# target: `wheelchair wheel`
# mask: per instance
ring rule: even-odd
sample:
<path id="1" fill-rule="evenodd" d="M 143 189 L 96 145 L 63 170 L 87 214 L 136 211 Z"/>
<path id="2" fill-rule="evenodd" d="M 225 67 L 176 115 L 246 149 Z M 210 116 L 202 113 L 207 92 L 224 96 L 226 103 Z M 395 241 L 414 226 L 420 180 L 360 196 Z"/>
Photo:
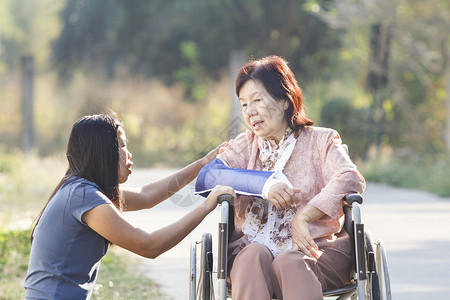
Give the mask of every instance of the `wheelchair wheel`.
<path id="1" fill-rule="evenodd" d="M 212 275 L 212 237 L 210 233 L 205 233 L 202 238 L 201 257 L 200 267 L 199 290 L 198 288 L 199 294 L 199 299 L 207 300 L 211 300 L 213 296 Z"/>
<path id="2" fill-rule="evenodd" d="M 189 281 L 189 300 L 196 300 L 197 290 L 196 291 L 197 285 L 197 251 L 196 246 L 197 248 L 197 243 L 198 242 L 194 241 L 191 243 L 190 260 Z"/>
<path id="3" fill-rule="evenodd" d="M 366 299 L 373 300 L 381 300 L 380 286 L 379 279 L 376 262 L 376 254 L 374 248 L 376 245 L 373 240 L 371 233 L 365 230 L 365 247 L 367 272 L 366 293 Z"/>
<path id="4" fill-rule="evenodd" d="M 376 245 L 376 266 L 379 273 L 381 294 L 383 300 L 392 300 L 391 294 L 390 279 L 387 260 L 387 256 L 385 250 L 383 242 L 380 240 L 378 240 L 375 245 Z"/>

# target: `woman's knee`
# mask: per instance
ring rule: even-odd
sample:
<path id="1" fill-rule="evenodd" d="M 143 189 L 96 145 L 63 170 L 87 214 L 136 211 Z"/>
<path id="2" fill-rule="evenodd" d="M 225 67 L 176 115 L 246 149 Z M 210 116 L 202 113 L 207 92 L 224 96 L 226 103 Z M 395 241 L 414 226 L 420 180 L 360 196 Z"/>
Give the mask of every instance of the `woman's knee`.
<path id="1" fill-rule="evenodd" d="M 274 273 L 287 272 L 291 272 L 291 270 L 295 270 L 297 272 L 310 272 L 315 266 L 314 260 L 306 256 L 302 253 L 298 251 L 294 251 L 288 250 L 289 251 L 284 251 L 277 255 L 273 261 L 272 265 L 272 269 Z"/>
<path id="2" fill-rule="evenodd" d="M 273 260 L 273 256 L 269 249 L 265 246 L 261 244 L 255 243 L 254 243 L 247 245 L 244 249 L 239 252 L 235 260 L 235 264 L 237 260 L 255 261 L 259 261 L 268 263 L 270 266 L 270 262 Z"/>
<path id="3" fill-rule="evenodd" d="M 243 273 L 247 274 L 250 272 L 258 272 L 262 271 L 264 273 L 270 272 L 270 268 L 273 258 L 273 256 L 269 249 L 265 246 L 260 244 L 255 243 L 246 246 L 238 253 L 233 263 L 230 274 L 232 278 L 234 274 Z"/>
<path id="4" fill-rule="evenodd" d="M 232 266 L 230 274 L 231 283 L 233 287 L 232 292 L 233 298 L 242 299 L 269 299 L 273 292 L 271 281 L 270 269 L 273 258 L 273 255 L 267 247 L 256 243 L 247 246 L 239 252 Z"/>
<path id="5" fill-rule="evenodd" d="M 303 295 L 304 299 L 323 299 L 322 294 L 322 287 L 314 271 L 316 264 L 309 264 L 311 259 L 306 256 L 302 253 L 298 251 L 283 251 L 275 258 L 272 264 L 272 271 L 271 273 L 274 290 L 276 295 L 285 299 L 295 299 L 299 294 Z"/>

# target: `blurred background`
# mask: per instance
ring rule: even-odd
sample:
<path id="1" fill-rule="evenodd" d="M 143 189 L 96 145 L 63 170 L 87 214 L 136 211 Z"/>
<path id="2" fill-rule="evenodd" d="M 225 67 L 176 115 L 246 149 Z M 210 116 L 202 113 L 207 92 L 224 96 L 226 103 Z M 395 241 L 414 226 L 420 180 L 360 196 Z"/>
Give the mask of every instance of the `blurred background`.
<path id="1" fill-rule="evenodd" d="M 71 126 L 82 115 L 115 110 L 124 122 L 136 167 L 177 168 L 197 159 L 213 147 L 243 131 L 233 85 L 237 69 L 250 59 L 277 53 L 288 60 L 304 92 L 307 113 L 318 125 L 336 128 L 350 149 L 350 154 L 368 180 L 427 190 L 442 196 L 450 196 L 450 66 L 450 5 L 448 1 L 390 0 L 365 1 L 359 0 L 285 0 L 281 1 L 241 0 L 163 0 L 126 2 L 114 0 L 1 0 L 0 5 L 0 201 L 4 212 L 24 199 L 48 192 L 38 182 L 61 177 L 65 167 L 64 152 Z M 26 181 L 13 184 L 16 177 Z"/>
<path id="2" fill-rule="evenodd" d="M 276 54 L 287 58 L 305 93 L 307 112 L 319 126 L 330 126 L 340 131 L 355 160 L 395 158 L 429 163 L 446 155 L 450 148 L 450 118 L 446 112 L 450 97 L 449 45 L 450 9 L 448 1 L 433 0 L 427 2 L 411 0 L 381 1 L 262 1 L 258 0 L 184 1 L 135 1 L 131 3 L 111 0 L 29 0 L 2 0 L 0 4 L 0 104 L 1 109 L 0 134 L 2 149 L 8 152 L 20 149 L 41 156 L 60 155 L 64 150 L 71 126 L 78 117 L 110 108 L 119 113 L 125 124 L 139 166 L 180 166 L 194 159 L 209 143 L 216 144 L 227 137 L 218 137 L 232 121 L 232 107 L 233 61 L 239 66 L 250 58 Z"/>
<path id="3" fill-rule="evenodd" d="M 286 57 L 303 90 L 308 114 L 318 125 L 337 129 L 350 150 L 350 154 L 368 180 L 427 190 L 442 196 L 450 196 L 450 39 L 450 5 L 448 1 L 390 0 L 365 1 L 361 0 L 285 0 L 281 1 L 241 0 L 161 0 L 128 2 L 113 0 L 1 0 L 0 5 L 0 167 L 0 204 L 10 206 L 18 192 L 34 197 L 47 189 L 38 188 L 37 180 L 55 182 L 49 173 L 61 177 L 65 169 L 64 153 L 71 126 L 82 115 L 115 110 L 124 122 L 136 167 L 178 168 L 200 157 L 212 148 L 243 130 L 233 86 L 237 69 L 249 59 L 274 54 Z M 13 184 L 15 177 L 26 178 L 25 183 Z"/>
<path id="4" fill-rule="evenodd" d="M 303 90 L 308 114 L 318 125 L 337 129 L 350 150 L 350 155 L 368 181 L 429 191 L 443 197 L 450 197 L 450 3 L 446 0 L 283 0 L 275 1 L 251 0 L 162 0 L 142 1 L 96 0 L 0 0 L 0 229 L 19 227 L 25 216 L 26 229 L 66 169 L 64 153 L 71 126 L 80 116 L 115 110 L 124 122 L 136 168 L 178 168 L 198 158 L 223 141 L 233 137 L 243 129 L 233 85 L 237 69 L 249 59 L 274 54 L 287 58 Z"/>

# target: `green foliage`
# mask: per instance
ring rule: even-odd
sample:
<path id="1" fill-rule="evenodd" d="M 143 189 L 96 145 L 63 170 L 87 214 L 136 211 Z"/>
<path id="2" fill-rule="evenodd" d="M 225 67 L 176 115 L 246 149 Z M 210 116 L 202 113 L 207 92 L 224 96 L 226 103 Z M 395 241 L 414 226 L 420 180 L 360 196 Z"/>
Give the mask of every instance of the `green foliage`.
<path id="1" fill-rule="evenodd" d="M 368 48 L 370 36 L 368 29 L 375 25 L 382 25 L 390 29 L 386 31 L 391 35 L 390 46 L 387 50 L 388 57 L 387 66 L 387 85 L 376 90 L 370 103 L 366 128 L 367 141 L 366 158 L 370 148 L 388 146 L 399 148 L 407 147 L 424 156 L 432 157 L 447 150 L 442 138 L 446 122 L 450 122 L 445 115 L 445 103 L 448 99 L 449 91 L 445 84 L 445 71 L 449 57 L 447 33 L 450 29 L 450 12 L 447 1 L 435 0 L 427 3 L 413 0 L 382 0 L 373 2 L 346 0 L 330 2 L 330 7 L 322 16 L 330 26 L 342 29 L 340 37 L 343 45 L 344 61 L 336 73 L 352 74 L 360 88 L 365 88 L 368 71 L 379 70 L 380 66 L 368 59 L 373 50 Z M 344 75 L 344 80 L 349 79 Z"/>
<path id="2" fill-rule="evenodd" d="M 0 149 L 0 228 L 11 224 L 18 221 L 22 224 L 26 222 L 28 228 L 39 210 L 43 207 L 51 192 L 64 173 L 64 164 L 56 159 L 48 158 L 41 158 L 31 155 L 28 156 L 19 151 L 9 152 Z"/>
<path id="3" fill-rule="evenodd" d="M 25 294 L 22 285 L 24 279 L 27 271 L 28 263 L 28 259 L 30 251 L 30 233 L 28 230 L 18 231 L 5 231 L 0 228 L 0 286 L 2 287 L 0 290 L 0 299 L 23 299 Z"/>
<path id="4" fill-rule="evenodd" d="M 335 61 L 333 53 L 339 46 L 336 32 L 328 27 L 315 14 L 309 1 L 284 0 L 280 1 L 241 0 L 221 1 L 182 0 L 172 1 L 135 1 L 131 2 L 99 0 L 82 2 L 74 0 L 69 0 L 61 14 L 63 25 L 61 34 L 54 44 L 54 61 L 62 73 L 70 73 L 74 67 L 85 61 L 96 68 L 106 66 L 109 72 L 118 62 L 125 63 L 132 72 L 155 76 L 164 79 L 169 83 L 186 78 L 186 71 L 190 81 L 196 77 L 196 85 L 206 76 L 213 76 L 216 80 L 221 72 L 227 68 L 231 51 L 237 49 L 245 49 L 249 56 L 259 57 L 270 54 L 278 54 L 286 57 L 294 70 L 302 73 L 307 80 L 321 77 Z M 186 53 L 186 41 L 196 46 L 196 58 Z M 330 1 L 316 1 L 320 6 Z"/>
<path id="5" fill-rule="evenodd" d="M 12 153 L 5 153 L 3 149 L 1 149 L 0 162 L 0 173 L 7 174 L 11 174 L 16 169 L 19 164 L 20 166 L 21 159 L 23 158 L 22 155 L 17 152 L 16 154 Z"/>
<path id="6" fill-rule="evenodd" d="M 36 66 L 36 70 L 40 71 L 46 69 L 47 65 L 47 60 L 50 54 L 50 48 L 48 44 L 59 32 L 59 22 L 56 13 L 64 3 L 61 1 L 51 0 L 18 1 L 12 0 L 2 0 L 0 3 L 0 75 L 16 71 L 19 66 L 21 55 L 34 53 Z M 39 52 L 34 50 L 39 48 Z"/>
<path id="7" fill-rule="evenodd" d="M 381 161 L 377 159 L 373 159 L 363 164 L 361 169 L 366 181 L 383 183 L 399 187 L 424 190 L 442 197 L 450 197 L 450 177 L 447 175 L 450 174 L 450 157 L 445 156 L 430 162 L 405 160 L 396 158 L 395 157 L 386 161 Z"/>
<path id="8" fill-rule="evenodd" d="M 227 127 L 230 103 L 229 84 L 226 77 L 217 83 L 206 80 L 198 82 L 200 88 L 195 90 L 196 102 L 188 102 L 184 100 L 182 84 L 168 87 L 157 80 L 150 80 L 141 76 L 123 76 L 109 80 L 103 80 L 92 74 L 78 74 L 69 86 L 61 86 L 50 76 L 40 76 L 36 86 L 46 87 L 37 91 L 36 103 L 36 154 L 45 157 L 53 157 L 61 162 L 55 165 L 66 165 L 64 154 L 72 124 L 80 117 L 86 114 L 106 112 L 108 107 L 117 112 L 122 119 L 130 142 L 130 149 L 137 167 L 148 167 L 157 165 L 161 167 L 179 167 L 186 163 L 190 163 L 206 147 L 211 143 L 218 145 L 223 140 L 217 136 Z M 15 148 L 20 147 L 20 120 L 15 119 L 15 114 L 6 114 L 0 121 L 10 131 L 9 135 L 17 137 L 13 142 L 0 135 L 0 143 L 4 144 L 3 152 L 12 154 Z M 0 105 L 13 102 L 11 98 L 0 98 Z M 35 173 L 47 172 L 42 168 L 35 168 Z M 27 168 L 25 164 L 20 164 L 21 168 L 16 168 L 17 171 Z M 57 177 L 62 177 L 62 171 L 56 171 Z M 199 89 L 204 99 L 198 99 Z M 49 162 L 50 171 L 46 174 L 55 171 Z M 27 185 L 31 185 L 34 180 L 30 180 Z M 53 187 L 57 181 L 53 180 Z M 15 108 L 20 111 L 20 107 Z"/>
<path id="9" fill-rule="evenodd" d="M 111 75 L 111 65 L 109 60 L 116 56 L 115 44 L 120 42 L 115 40 L 115 33 L 120 21 L 119 7 L 112 0 L 94 0 L 90 1 L 68 0 L 61 12 L 61 18 L 63 22 L 62 30 L 59 36 L 52 45 L 54 65 L 64 79 L 73 74 L 73 71 L 79 64 L 95 62 L 96 66 L 105 65 L 107 74 Z"/>
<path id="10" fill-rule="evenodd" d="M 225 137 L 222 133 L 227 126 L 228 119 L 228 109 L 229 103 L 224 104 L 219 93 L 215 96 L 210 96 L 208 102 L 200 101 L 192 108 L 194 117 L 188 119 L 183 123 L 178 126 L 166 126 L 159 124 L 158 120 L 146 129 L 135 133 L 129 136 L 130 142 L 130 150 L 133 155 L 133 160 L 137 166 L 164 166 L 181 167 L 201 157 L 224 141 Z M 127 124 L 125 122 L 125 128 L 128 133 Z M 166 118 L 171 117 L 162 115 L 162 118 Z"/>
<path id="11" fill-rule="evenodd" d="M 362 158 L 366 152 L 367 138 L 364 133 L 364 127 L 367 121 L 367 109 L 362 108 L 358 109 L 354 107 L 352 99 L 337 97 L 326 102 L 322 107 L 320 119 L 322 126 L 333 128 L 339 132 L 343 141 L 350 149 L 352 158 Z"/>
<path id="12" fill-rule="evenodd" d="M 182 67 L 174 73 L 174 79 L 181 82 L 184 86 L 185 90 L 185 99 L 189 102 L 193 102 L 204 99 L 206 95 L 207 88 L 203 80 L 204 72 L 202 68 L 199 63 L 199 53 L 198 48 L 195 42 L 189 41 L 184 41 L 186 42 L 181 42 L 180 47 L 183 56 L 188 62 L 188 66 Z"/>

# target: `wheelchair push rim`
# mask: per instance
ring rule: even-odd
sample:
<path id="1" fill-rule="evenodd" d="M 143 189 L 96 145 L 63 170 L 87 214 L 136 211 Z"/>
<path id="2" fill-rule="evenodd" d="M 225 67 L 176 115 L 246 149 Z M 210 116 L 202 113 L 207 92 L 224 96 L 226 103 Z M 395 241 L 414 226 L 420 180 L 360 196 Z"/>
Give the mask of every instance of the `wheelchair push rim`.
<path id="1" fill-rule="evenodd" d="M 205 300 L 209 300 L 214 299 L 214 291 L 212 281 L 212 237 L 210 233 L 205 233 L 202 237 L 202 241 L 200 242 L 193 241 L 191 244 L 191 250 L 189 282 L 189 299 L 192 300 L 200 299 Z M 197 245 L 201 243 L 200 263 L 198 281 L 197 278 Z"/>
<path id="2" fill-rule="evenodd" d="M 379 272 L 381 296 L 381 299 L 386 300 L 392 300 L 391 291 L 389 271 L 387 257 L 385 249 L 384 244 L 381 239 L 375 243 L 376 247 L 376 263 L 378 272 Z"/>

